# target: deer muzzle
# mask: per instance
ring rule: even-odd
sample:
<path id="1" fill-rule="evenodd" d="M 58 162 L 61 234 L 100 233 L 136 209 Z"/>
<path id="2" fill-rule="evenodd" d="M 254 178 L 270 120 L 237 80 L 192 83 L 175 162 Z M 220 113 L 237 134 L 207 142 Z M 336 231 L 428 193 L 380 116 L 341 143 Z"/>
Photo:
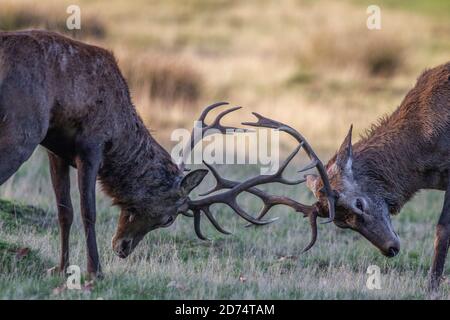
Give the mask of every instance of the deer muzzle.
<path id="1" fill-rule="evenodd" d="M 382 254 L 389 258 L 394 257 L 400 252 L 400 241 L 398 236 L 392 229 L 391 225 L 381 224 L 374 225 L 366 226 L 361 226 L 356 230 L 380 250 Z"/>
<path id="2" fill-rule="evenodd" d="M 143 238 L 118 238 L 114 237 L 112 241 L 112 244 L 113 250 L 117 256 L 121 258 L 125 258 L 129 256 L 134 250 L 136 246 L 140 241 Z"/>

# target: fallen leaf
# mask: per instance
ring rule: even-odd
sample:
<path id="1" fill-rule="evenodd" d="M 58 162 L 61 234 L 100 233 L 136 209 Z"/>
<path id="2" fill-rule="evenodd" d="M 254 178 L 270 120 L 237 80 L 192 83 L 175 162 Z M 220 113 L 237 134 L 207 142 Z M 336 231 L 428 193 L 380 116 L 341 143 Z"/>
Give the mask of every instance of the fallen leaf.
<path id="1" fill-rule="evenodd" d="M 278 260 L 276 261 L 281 262 L 282 262 L 286 260 L 296 260 L 299 258 L 296 256 L 292 255 L 288 255 L 286 256 L 278 256 Z"/>
<path id="2" fill-rule="evenodd" d="M 20 260 L 21 259 L 27 256 L 31 251 L 29 248 L 25 247 L 24 248 L 20 248 L 16 250 L 16 259 Z"/>
<path id="3" fill-rule="evenodd" d="M 94 288 L 94 280 L 89 280 L 91 281 L 87 281 L 83 284 L 82 288 L 83 292 L 90 293 Z"/>
<path id="4" fill-rule="evenodd" d="M 58 295 L 64 292 L 67 288 L 66 284 L 65 283 L 61 285 L 60 286 L 53 289 L 52 292 L 53 295 Z"/>
<path id="5" fill-rule="evenodd" d="M 172 280 L 174 281 L 170 281 L 167 286 L 169 288 L 175 288 L 179 290 L 183 291 L 187 289 L 186 286 L 179 282 Z"/>
<path id="6" fill-rule="evenodd" d="M 53 276 L 58 274 L 59 272 L 59 268 L 56 266 L 53 267 L 46 270 L 46 275 L 49 276 Z"/>

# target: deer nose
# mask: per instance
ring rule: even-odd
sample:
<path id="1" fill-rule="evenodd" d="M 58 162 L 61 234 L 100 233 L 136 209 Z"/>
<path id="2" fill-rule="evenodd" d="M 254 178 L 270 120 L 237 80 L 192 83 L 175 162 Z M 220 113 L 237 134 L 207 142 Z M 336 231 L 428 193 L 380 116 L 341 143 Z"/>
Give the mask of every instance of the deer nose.
<path id="1" fill-rule="evenodd" d="M 400 242 L 398 238 L 387 241 L 387 242 L 380 247 L 378 247 L 383 255 L 390 258 L 395 257 L 400 251 Z"/>
<path id="2" fill-rule="evenodd" d="M 397 247 L 390 247 L 388 251 L 388 257 L 393 257 L 397 255 L 399 253 L 400 249 Z"/>
<path id="3" fill-rule="evenodd" d="M 114 250 L 115 254 L 121 258 L 125 258 L 130 254 L 132 247 L 132 240 L 122 239 L 115 243 Z"/>

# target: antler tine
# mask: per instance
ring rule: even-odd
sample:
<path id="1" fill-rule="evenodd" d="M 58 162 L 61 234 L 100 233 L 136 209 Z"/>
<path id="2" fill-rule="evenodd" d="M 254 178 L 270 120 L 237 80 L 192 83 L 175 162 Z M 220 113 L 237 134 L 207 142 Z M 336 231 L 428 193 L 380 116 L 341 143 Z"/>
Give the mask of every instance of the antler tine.
<path id="1" fill-rule="evenodd" d="M 206 240 L 204 241 L 210 240 L 202 234 L 200 225 L 201 221 L 201 211 L 199 210 L 195 210 L 193 211 L 194 219 L 194 228 L 196 235 L 202 240 Z"/>
<path id="2" fill-rule="evenodd" d="M 225 203 L 230 206 L 237 214 L 247 221 L 256 225 L 264 225 L 269 224 L 277 220 L 278 220 L 278 218 L 274 218 L 267 220 L 260 220 L 256 219 L 251 216 L 244 210 L 238 205 L 235 199 Z"/>
<path id="3" fill-rule="evenodd" d="M 209 112 L 214 109 L 224 105 L 229 105 L 229 102 L 219 102 L 212 104 L 206 107 L 202 112 L 199 118 L 197 120 L 203 123 L 204 123 L 205 120 Z"/>
<path id="4" fill-rule="evenodd" d="M 298 170 L 299 173 L 307 171 L 317 166 L 318 163 L 317 160 L 313 160 L 310 164 L 302 168 L 303 169 Z"/>
<path id="5" fill-rule="evenodd" d="M 241 128 L 243 129 L 231 126 L 223 126 L 220 122 L 224 116 L 228 114 L 237 110 L 242 109 L 242 107 L 241 106 L 237 106 L 232 108 L 231 108 L 224 111 L 220 113 L 210 125 L 205 128 L 210 129 L 215 129 L 219 130 L 222 134 L 226 134 L 228 129 L 229 130 L 242 130 L 242 132 L 246 132 L 249 130 Z"/>
<path id="6" fill-rule="evenodd" d="M 220 232 L 224 234 L 230 234 L 232 233 L 222 228 L 219 224 L 215 219 L 209 209 L 210 208 L 205 208 L 203 211 L 207 217 L 216 229 Z"/>
<path id="7" fill-rule="evenodd" d="M 246 125 L 256 127 L 262 127 L 275 129 L 279 129 L 282 127 L 287 126 L 282 123 L 268 118 L 267 118 L 256 112 L 252 112 L 252 114 L 256 117 L 258 121 L 256 122 L 242 122 L 243 125 Z"/>
<path id="8" fill-rule="evenodd" d="M 311 238 L 310 242 L 302 251 L 302 253 L 304 253 L 310 249 L 312 248 L 312 247 L 315 243 L 317 239 L 317 219 L 318 215 L 317 210 L 314 210 L 308 215 L 311 228 Z"/>
<path id="9" fill-rule="evenodd" d="M 327 200 L 329 213 L 329 218 L 321 223 L 322 224 L 326 224 L 332 222 L 333 222 L 335 215 L 335 199 L 333 195 L 333 197 L 327 196 Z"/>
<path id="10" fill-rule="evenodd" d="M 210 111 L 221 106 L 230 104 L 227 102 L 219 102 L 209 106 L 205 108 L 197 121 L 201 122 L 202 128 L 202 137 L 205 137 L 205 132 L 207 136 L 208 135 L 207 131 L 213 129 L 217 130 L 223 134 L 227 133 L 227 130 L 240 130 L 243 132 L 249 131 L 248 130 L 235 127 L 231 126 L 225 126 L 221 124 L 221 121 L 224 117 L 226 115 L 242 108 L 241 106 L 237 106 L 223 111 L 217 115 L 213 122 L 209 125 L 205 123 L 205 120 Z M 198 141 L 195 141 L 195 138 L 192 134 L 191 139 L 191 148 L 193 148 Z"/>
<path id="11" fill-rule="evenodd" d="M 208 168 L 213 175 L 216 181 L 216 183 L 215 187 L 208 191 L 204 193 L 200 194 L 200 196 L 205 196 L 220 190 L 223 189 L 230 189 L 235 186 L 238 182 L 234 183 L 233 181 L 223 178 L 213 166 L 204 161 L 203 160 L 204 165 Z"/>
<path id="12" fill-rule="evenodd" d="M 255 112 L 251 113 L 257 118 L 257 122 L 243 122 L 242 124 L 251 126 L 256 127 L 263 127 L 275 129 L 286 132 L 295 138 L 302 146 L 308 156 L 311 159 L 312 163 L 299 171 L 302 172 L 310 169 L 314 167 L 317 169 L 322 180 L 324 185 L 324 189 L 327 196 L 328 205 L 329 211 L 329 218 L 321 223 L 328 223 L 333 221 L 335 216 L 335 194 L 328 179 L 328 176 L 323 164 L 305 138 L 296 130 L 289 126 L 285 124 L 265 117 Z"/>
<path id="13" fill-rule="evenodd" d="M 238 106 L 228 109 L 219 113 L 212 123 L 208 125 L 204 122 L 210 111 L 217 108 L 226 105 L 230 104 L 227 102 L 218 102 L 213 104 L 206 107 L 202 112 L 200 116 L 197 121 L 200 122 L 201 128 L 201 134 L 199 138 L 195 133 L 195 129 L 192 130 L 190 140 L 186 145 L 183 150 L 183 156 L 182 161 L 179 166 L 180 170 L 184 171 L 188 171 L 190 170 L 185 168 L 185 161 L 192 151 L 197 143 L 203 138 L 209 135 L 215 133 L 210 129 L 215 129 L 224 135 L 228 131 L 241 130 L 241 132 L 247 132 L 248 130 L 235 127 L 231 126 L 225 126 L 221 124 L 222 118 L 226 115 L 237 110 L 241 109 L 243 107 Z M 207 130 L 211 130 L 209 134 Z"/>
<path id="14" fill-rule="evenodd" d="M 291 161 L 298 153 L 302 147 L 303 143 L 301 143 L 287 158 L 281 165 L 277 171 L 277 173 L 275 174 L 277 178 L 275 182 L 279 182 L 288 185 L 294 185 L 302 183 L 306 181 L 306 179 L 301 179 L 292 181 L 285 179 L 282 175 L 284 171 Z"/>
<path id="15" fill-rule="evenodd" d="M 186 211 L 187 212 L 183 211 L 180 211 L 181 214 L 187 217 L 194 217 L 194 215 Z"/>
<path id="16" fill-rule="evenodd" d="M 263 218 L 270 210 L 272 207 L 276 205 L 277 204 L 269 203 L 264 203 L 264 205 L 260 211 L 256 219 L 259 220 Z M 248 228 L 249 227 L 254 226 L 253 224 L 249 223 L 250 224 L 246 224 L 244 227 Z"/>

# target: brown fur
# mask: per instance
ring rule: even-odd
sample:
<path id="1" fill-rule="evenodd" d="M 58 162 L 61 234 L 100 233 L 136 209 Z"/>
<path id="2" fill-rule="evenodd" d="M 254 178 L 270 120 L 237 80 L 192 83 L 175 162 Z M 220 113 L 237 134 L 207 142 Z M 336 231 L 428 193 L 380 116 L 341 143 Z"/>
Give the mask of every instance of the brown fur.
<path id="1" fill-rule="evenodd" d="M 420 76 L 415 87 L 407 94 L 400 106 L 391 116 L 383 119 L 375 126 L 358 142 L 354 146 L 354 172 L 362 179 L 367 178 L 376 183 L 366 184 L 369 192 L 380 192 L 390 205 L 391 213 L 397 213 L 416 191 L 423 189 L 434 189 L 445 190 L 448 183 L 448 171 L 450 164 L 450 63 L 425 72 Z"/>
<path id="2" fill-rule="evenodd" d="M 361 233 L 378 247 L 386 254 L 392 256 L 391 248 L 398 248 L 398 240 L 391 227 L 389 217 L 384 214 L 385 210 L 391 214 L 398 213 L 404 204 L 419 190 L 426 189 L 449 190 L 450 150 L 450 62 L 426 71 L 419 77 L 415 86 L 406 96 L 399 107 L 390 116 L 382 118 L 356 143 L 351 146 L 351 131 L 340 149 L 328 163 L 327 168 L 331 185 L 340 195 L 336 212 L 336 224 L 341 227 L 351 228 Z M 432 271 L 432 287 L 436 287 L 442 271 L 448 246 L 450 230 L 450 211 L 445 204 L 439 223 L 437 237 L 438 244 Z M 318 197 L 322 207 L 326 210 L 326 200 L 321 192 L 322 181 L 311 179 L 310 184 Z M 367 205 L 361 214 L 355 204 L 357 200 Z M 450 200 L 450 193 L 446 192 L 446 203 Z M 346 155 L 350 149 L 350 156 Z M 351 165 L 345 168 L 346 163 Z"/>
<path id="3" fill-rule="evenodd" d="M 69 165 L 77 167 L 83 220 L 87 239 L 88 257 L 88 272 L 96 274 L 101 272 L 95 240 L 95 181 L 98 177 L 104 189 L 122 209 L 120 221 L 113 245 L 117 253 L 123 257 L 127 256 L 147 232 L 155 228 L 169 225 L 177 214 L 177 208 L 187 200 L 180 187 L 183 175 L 166 151 L 154 140 L 138 115 L 131 101 L 127 84 L 120 71 L 112 54 L 104 49 L 67 38 L 56 33 L 43 31 L 22 31 L 18 32 L 0 32 L 0 185 L 9 178 L 40 144 L 50 151 L 52 179 L 57 197 L 62 239 L 62 252 L 60 268 L 64 269 L 68 263 L 68 238 L 73 212 L 70 200 L 70 182 L 67 174 Z"/>

